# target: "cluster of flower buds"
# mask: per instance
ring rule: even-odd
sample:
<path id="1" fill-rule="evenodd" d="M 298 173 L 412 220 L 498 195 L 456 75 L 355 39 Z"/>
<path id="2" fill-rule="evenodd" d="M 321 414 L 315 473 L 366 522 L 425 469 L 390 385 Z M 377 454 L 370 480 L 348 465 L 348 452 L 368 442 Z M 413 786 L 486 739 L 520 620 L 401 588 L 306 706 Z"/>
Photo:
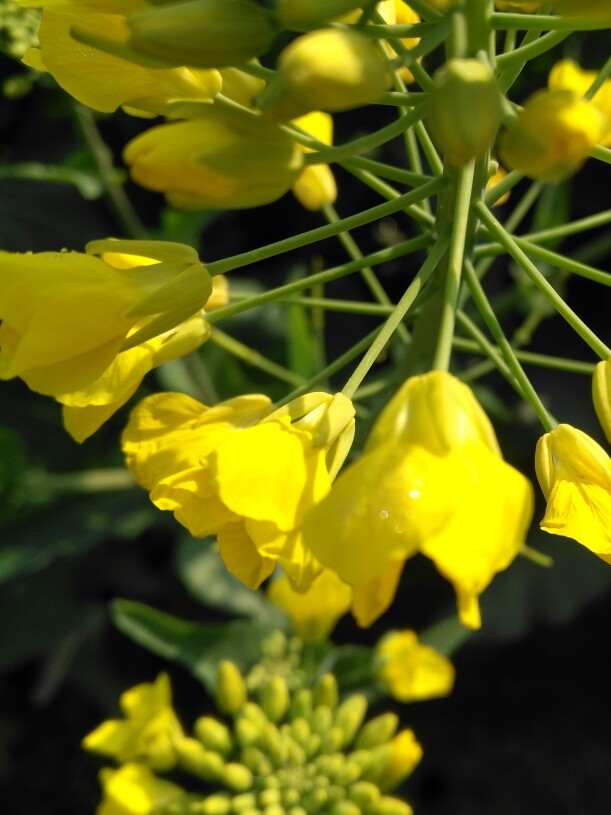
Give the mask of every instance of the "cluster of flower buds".
<path id="1" fill-rule="evenodd" d="M 269 676 L 251 699 L 244 678 L 234 663 L 222 660 L 219 664 L 215 693 L 217 716 L 202 715 L 193 724 L 193 735 L 186 735 L 173 710 L 168 676 L 161 674 L 155 683 L 138 685 L 122 694 L 121 706 L 126 718 L 104 722 L 83 740 L 85 749 L 113 759 L 121 766 L 100 772 L 104 798 L 98 812 L 132 812 L 136 801 L 139 815 L 363 815 L 411 815 L 410 806 L 389 794 L 412 773 L 423 753 L 411 730 L 398 730 L 398 716 L 388 712 L 366 721 L 367 701 L 358 693 L 340 700 L 336 680 L 331 674 L 323 674 L 313 687 L 291 691 L 286 681 L 278 675 Z M 176 769 L 191 780 L 192 791 L 160 775 Z"/>

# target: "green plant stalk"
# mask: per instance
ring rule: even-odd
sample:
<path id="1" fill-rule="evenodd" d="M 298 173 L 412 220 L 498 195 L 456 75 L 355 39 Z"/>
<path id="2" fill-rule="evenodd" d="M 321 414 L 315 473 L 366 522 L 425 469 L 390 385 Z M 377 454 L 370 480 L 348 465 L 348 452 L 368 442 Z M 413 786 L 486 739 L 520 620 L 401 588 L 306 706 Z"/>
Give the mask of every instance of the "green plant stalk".
<path id="1" fill-rule="evenodd" d="M 249 365 L 265 372 L 291 385 L 301 385 L 304 381 L 303 377 L 267 358 L 255 350 L 223 332 L 216 327 L 211 333 L 209 341 L 222 348 L 232 355 Z"/>
<path id="2" fill-rule="evenodd" d="M 545 296 L 558 313 L 565 319 L 574 330 L 602 360 L 606 360 L 611 355 L 611 351 L 575 313 L 549 283 L 515 241 L 514 237 L 507 232 L 481 201 L 475 206 L 482 222 L 486 227 L 491 235 L 502 245 L 531 281 Z"/>
<path id="3" fill-rule="evenodd" d="M 504 358 L 506 364 L 515 379 L 523 398 L 530 404 L 546 431 L 552 430 L 557 424 L 548 412 L 524 371 L 515 353 L 502 328 L 490 303 L 483 290 L 471 263 L 467 261 L 464 268 L 465 280 L 469 289 L 474 302 L 490 332 L 494 338 Z"/>
<path id="4" fill-rule="evenodd" d="M 280 300 L 288 295 L 300 292 L 316 284 L 326 283 L 360 270 L 365 265 L 373 266 L 387 262 L 424 249 L 430 245 L 431 239 L 429 235 L 414 238 L 392 247 L 386 248 L 366 256 L 358 260 L 349 262 L 325 271 L 311 275 L 306 278 L 283 285 L 258 295 L 252 295 L 245 299 L 218 309 L 206 315 L 207 322 L 212 325 L 224 319 L 268 303 Z"/>
<path id="5" fill-rule="evenodd" d="M 436 244 L 431 248 L 430 252 L 416 276 L 406 290 L 393 311 L 377 334 L 374 340 L 361 361 L 342 389 L 342 393 L 350 398 L 352 397 L 390 339 L 410 309 L 428 279 L 435 271 L 448 249 L 450 238 L 449 232 L 445 231 L 439 238 Z"/>
<path id="6" fill-rule="evenodd" d="M 343 231 L 353 229 L 383 218 L 405 209 L 415 203 L 438 193 L 446 184 L 445 178 L 438 178 L 424 184 L 392 201 L 384 203 L 343 219 L 336 224 L 326 225 L 247 252 L 207 264 L 207 270 L 212 275 L 224 273 L 258 262 L 336 235 Z"/>
<path id="7" fill-rule="evenodd" d="M 526 241 L 530 244 L 538 244 L 548 241 L 560 240 L 568 236 L 585 232 L 611 223 L 611 209 L 559 226 L 532 232 L 519 236 L 520 240 Z M 494 242 L 487 244 L 481 244 L 475 248 L 475 256 L 485 256 L 502 254 L 504 250 Z M 512 233 L 517 225 L 509 225 L 509 219 L 505 226 Z"/>
<path id="8" fill-rule="evenodd" d="M 564 31 L 569 34 L 578 31 L 598 30 L 610 27 L 608 21 L 574 17 L 563 17 L 548 15 L 541 15 L 521 13 L 514 13 L 494 12 L 491 16 L 490 22 L 494 30 L 559 31 Z"/>
<path id="9" fill-rule="evenodd" d="M 522 363 L 555 370 L 585 375 L 590 375 L 595 371 L 596 364 L 548 355 L 513 349 L 517 359 Z M 458 350 L 470 353 L 484 353 L 482 348 L 478 342 L 461 337 L 454 336 L 454 346 Z M 457 317 L 462 324 L 464 315 L 460 311 Z M 496 350 L 496 346 L 490 346 Z"/>

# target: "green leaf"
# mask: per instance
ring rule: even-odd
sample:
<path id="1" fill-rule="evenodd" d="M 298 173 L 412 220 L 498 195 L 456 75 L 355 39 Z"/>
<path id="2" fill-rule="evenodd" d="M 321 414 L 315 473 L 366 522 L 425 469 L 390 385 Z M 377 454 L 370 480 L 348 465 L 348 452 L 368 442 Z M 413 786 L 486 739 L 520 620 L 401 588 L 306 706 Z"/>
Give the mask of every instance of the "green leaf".
<path id="1" fill-rule="evenodd" d="M 373 654 L 371 650 L 364 646 L 348 645 L 335 648 L 321 666 L 321 672 L 330 672 L 335 675 L 340 689 L 345 690 L 358 688 L 371 685 L 373 670 L 372 666 L 373 660 Z"/>
<path id="2" fill-rule="evenodd" d="M 276 627 L 282 627 L 286 618 L 279 609 L 269 602 L 263 592 L 250 590 L 245 586 L 227 570 L 216 547 L 210 539 L 204 540 L 185 537 L 178 544 L 176 559 L 178 576 L 192 596 L 204 605 L 222 610 L 235 615 L 248 617 L 269 623 L 274 623 Z"/>
<path id="3" fill-rule="evenodd" d="M 261 642 L 275 630 L 276 626 L 250 621 L 236 621 L 225 624 L 205 624 L 182 620 L 141 603 L 125 600 L 116 600 L 111 607 L 111 616 L 114 623 L 122 632 L 143 647 L 164 658 L 182 663 L 212 692 L 216 679 L 217 667 L 220 660 L 227 659 L 233 661 L 242 672 L 249 668 L 261 657 Z"/>

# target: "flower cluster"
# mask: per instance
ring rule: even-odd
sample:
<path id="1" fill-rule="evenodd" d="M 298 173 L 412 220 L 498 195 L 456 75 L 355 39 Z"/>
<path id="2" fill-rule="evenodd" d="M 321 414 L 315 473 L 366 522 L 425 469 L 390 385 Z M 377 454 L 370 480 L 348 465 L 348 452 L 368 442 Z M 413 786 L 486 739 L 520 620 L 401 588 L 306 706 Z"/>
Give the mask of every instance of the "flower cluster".
<path id="1" fill-rule="evenodd" d="M 389 794 L 411 774 L 423 753 L 411 729 L 398 730 L 398 716 L 389 712 L 367 720 L 367 701 L 357 693 L 339 701 L 337 684 L 331 674 L 322 675 L 313 688 L 301 688 L 293 693 L 279 676 L 271 677 L 258 691 L 257 700 L 249 698 L 245 681 L 233 662 L 220 662 L 215 694 L 219 717 L 203 715 L 194 722 L 192 736 L 185 733 L 173 712 L 168 677 L 162 673 L 153 684 L 142 684 L 124 693 L 120 700 L 126 719 L 106 721 L 84 739 L 84 748 L 117 761 L 117 769 L 106 768 L 99 774 L 104 796 L 97 815 L 229 815 L 241 813 L 310 813 L 324 815 L 410 815 L 410 806 Z M 160 775 L 178 768 L 186 780 L 182 786 Z"/>

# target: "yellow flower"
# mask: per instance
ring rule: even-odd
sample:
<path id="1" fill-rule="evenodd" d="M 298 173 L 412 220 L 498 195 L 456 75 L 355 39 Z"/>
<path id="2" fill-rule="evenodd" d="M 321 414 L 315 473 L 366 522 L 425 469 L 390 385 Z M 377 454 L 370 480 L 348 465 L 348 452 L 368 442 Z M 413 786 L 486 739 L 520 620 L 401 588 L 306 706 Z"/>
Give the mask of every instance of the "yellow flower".
<path id="1" fill-rule="evenodd" d="M 171 206 L 190 209 L 214 209 L 254 207 L 277 200 L 289 190 L 303 169 L 303 153 L 280 127 L 256 115 L 238 110 L 221 110 L 211 106 L 201 106 L 193 120 L 168 123 L 151 128 L 135 138 L 126 146 L 123 156 L 133 180 L 148 189 L 164 193 Z"/>
<path id="2" fill-rule="evenodd" d="M 340 617 L 349 611 L 352 601 L 352 590 L 348 585 L 339 579 L 335 573 L 329 570 L 323 570 L 305 592 L 297 592 L 287 576 L 283 575 L 273 580 L 268 589 L 268 596 L 271 601 L 285 611 L 290 618 L 295 632 L 300 639 L 307 643 L 317 643 L 327 639 Z"/>
<path id="3" fill-rule="evenodd" d="M 459 615 L 463 624 L 476 629 L 480 624 L 478 597 L 497 572 L 507 567 L 519 551 L 532 514 L 532 489 L 528 480 L 502 460 L 492 426 L 468 387 L 447 373 L 433 372 L 407 380 L 385 409 L 374 426 L 362 458 L 347 469 L 335 483 L 329 495 L 306 515 L 303 533 L 306 544 L 323 565 L 336 571 L 340 577 L 355 588 L 354 614 L 361 625 L 369 625 L 392 601 L 404 560 L 419 552 L 432 559 L 440 572 L 453 583 L 457 595 Z"/>
<path id="4" fill-rule="evenodd" d="M 220 551 L 228 569 L 249 587 L 256 588 L 273 570 L 277 560 L 295 583 L 306 586 L 320 568 L 301 539 L 301 525 L 305 512 L 329 491 L 331 482 L 348 452 L 354 428 L 352 403 L 340 394 L 308 394 L 273 412 L 270 400 L 262 395 L 240 396 L 210 408 L 182 394 L 161 393 L 144 399 L 133 412 L 123 436 L 123 449 L 129 466 L 139 483 L 150 491 L 151 500 L 161 509 L 173 511 L 175 518 L 195 536 L 217 535 Z"/>
<path id="5" fill-rule="evenodd" d="M 402 702 L 416 701 L 448 695 L 452 690 L 455 672 L 451 662 L 431 647 L 420 644 L 414 631 L 408 630 L 388 632 L 376 645 L 375 652 L 377 665 L 376 678 L 392 696 Z"/>
<path id="6" fill-rule="evenodd" d="M 592 394 L 595 411 L 608 441 L 611 442 L 611 358 L 597 364 L 593 377 L 592 386 Z"/>
<path id="7" fill-rule="evenodd" d="M 413 25 L 420 22 L 420 17 L 409 5 L 401 0 L 384 0 L 376 6 L 377 10 L 386 22 L 391 25 Z M 398 74 L 406 84 L 414 83 L 414 77 L 406 66 L 399 69 Z M 420 42 L 419 38 L 401 38 L 400 41 L 408 50 L 416 46 Z M 388 52 L 391 57 L 396 57 L 396 52 L 389 45 Z"/>
<path id="8" fill-rule="evenodd" d="M 144 683 L 127 690 L 121 696 L 119 703 L 126 719 L 105 721 L 83 739 L 82 746 L 86 750 L 113 758 L 118 762 L 138 762 L 160 771 L 172 770 L 177 761 L 175 745 L 184 735 L 182 728 L 172 708 L 171 691 L 168 675 L 161 673 L 154 683 Z"/>
<path id="9" fill-rule="evenodd" d="M 527 100 L 522 110 L 501 137 L 498 151 L 503 162 L 508 168 L 520 171 L 530 178 L 550 182 L 560 181 L 578 170 L 596 144 L 601 143 L 607 128 L 607 118 L 597 107 L 569 89 L 540 90 Z"/>
<path id="10" fill-rule="evenodd" d="M 211 279 L 194 249 L 181 244 L 149 241 L 93 241 L 86 246 L 86 254 L 72 252 L 0 253 L 0 379 L 19 377 L 33 390 L 51 396 L 71 408 L 101 408 L 97 417 L 84 420 L 83 428 L 73 416 L 75 436 L 85 438 L 130 397 L 146 372 L 156 365 L 193 350 L 207 338 L 208 329 L 200 312 L 212 290 Z"/>
<path id="11" fill-rule="evenodd" d="M 328 165 L 324 164 L 306 166 L 302 173 L 293 185 L 292 190 L 297 199 L 305 208 L 313 211 L 318 210 L 323 206 L 333 204 L 337 196 L 337 188 L 333 174 Z M 321 142 L 331 145 L 333 138 L 333 121 L 330 115 L 319 111 L 315 111 L 297 119 L 293 123 Z M 310 152 L 308 148 L 302 147 L 303 152 Z"/>
<path id="12" fill-rule="evenodd" d="M 103 799 L 96 811 L 96 815 L 150 815 L 157 806 L 162 806 L 173 798 L 183 795 L 183 789 L 171 782 L 156 777 L 147 767 L 134 763 L 128 763 L 116 770 L 105 769 L 100 772 L 100 779 L 103 789 Z"/>
<path id="13" fill-rule="evenodd" d="M 173 102 L 192 99 L 210 102 L 221 89 L 221 77 L 218 71 L 190 69 L 184 67 L 164 68 L 152 68 L 137 64 L 76 41 L 71 35 L 71 29 L 85 23 L 88 29 L 104 37 L 123 39 L 128 33 L 125 12 L 104 13 L 91 8 L 91 4 L 83 2 L 47 4 L 39 31 L 40 48 L 31 48 L 22 60 L 29 66 L 50 73 L 62 88 L 80 102 L 99 111 L 110 113 L 122 105 L 137 115 L 151 116 L 164 113 L 168 105 Z"/>
<path id="14" fill-rule="evenodd" d="M 537 476 L 547 502 L 546 512 L 540 527 L 549 533 L 573 538 L 607 562 L 611 564 L 611 459 L 599 445 L 582 431 L 565 424 L 561 424 L 538 441 L 535 460 Z"/>
<path id="15" fill-rule="evenodd" d="M 342 111 L 378 101 L 385 91 L 387 77 L 385 60 L 382 55 L 368 38 L 355 29 L 320 28 L 307 33 L 292 41 L 281 53 L 278 59 L 277 75 L 259 99 L 259 103 L 267 115 L 277 120 L 293 119 L 311 111 L 320 110 L 331 112 Z"/>
<path id="16" fill-rule="evenodd" d="M 572 91 L 580 96 L 584 96 L 597 77 L 597 71 L 584 71 L 574 60 L 566 59 L 556 63 L 549 74 L 548 87 L 552 90 L 568 90 Z M 589 102 L 595 107 L 606 117 L 607 125 L 599 142 L 604 146 L 611 146 L 611 79 L 606 79 Z"/>

